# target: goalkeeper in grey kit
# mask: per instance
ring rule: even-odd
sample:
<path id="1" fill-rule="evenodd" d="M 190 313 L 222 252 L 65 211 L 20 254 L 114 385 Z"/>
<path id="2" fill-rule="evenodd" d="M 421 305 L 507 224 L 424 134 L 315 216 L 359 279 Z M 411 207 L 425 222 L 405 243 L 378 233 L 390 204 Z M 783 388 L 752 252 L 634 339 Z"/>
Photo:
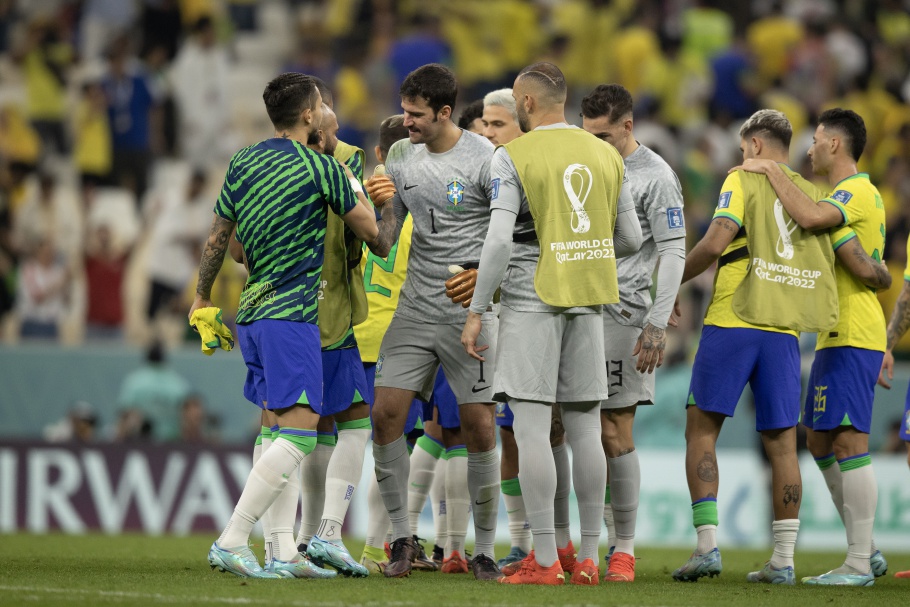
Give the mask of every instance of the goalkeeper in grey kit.
<path id="1" fill-rule="evenodd" d="M 460 345 L 461 332 L 468 310 L 449 301 L 445 294 L 450 265 L 469 266 L 478 262 L 489 223 L 491 190 L 490 163 L 495 147 L 484 138 L 458 128 L 451 120 L 457 89 L 456 79 L 449 69 L 436 63 L 417 68 L 403 82 L 400 91 L 409 139 L 394 143 L 386 160 L 387 176 L 374 176 L 366 185 L 372 200 L 381 200 L 394 190 L 395 226 L 381 226 L 381 243 L 393 243 L 409 211 L 414 225 L 408 271 L 395 315 L 382 343 L 376 369 L 373 423 L 377 482 L 392 523 L 391 560 L 383 573 L 388 577 L 404 577 L 410 573 L 412 558 L 418 549 L 408 523 L 407 484 L 410 465 L 403 430 L 412 398 L 429 399 L 440 363 L 456 397 L 468 456 L 468 484 L 473 511 L 476 543 L 472 566 L 476 579 L 489 580 L 501 577 L 493 553 L 500 488 L 499 459 L 496 449 L 492 386 L 493 370 L 492 356 L 486 364 L 471 359 Z M 487 304 L 480 341 L 495 352 L 498 321 Z"/>

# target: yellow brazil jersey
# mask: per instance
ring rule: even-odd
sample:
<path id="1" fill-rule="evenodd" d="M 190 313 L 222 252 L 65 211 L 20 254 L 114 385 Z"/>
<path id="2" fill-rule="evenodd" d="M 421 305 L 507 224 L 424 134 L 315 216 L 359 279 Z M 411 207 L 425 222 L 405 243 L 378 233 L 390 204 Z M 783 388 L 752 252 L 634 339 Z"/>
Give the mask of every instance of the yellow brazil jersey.
<path id="1" fill-rule="evenodd" d="M 819 334 L 817 349 L 847 346 L 884 352 L 886 344 L 886 325 L 883 311 L 875 293 L 850 273 L 838 261 L 835 266 L 840 312 L 840 319 L 836 327 L 830 331 Z M 885 243 L 885 217 L 883 200 L 866 173 L 858 173 L 839 182 L 831 195 L 823 200 L 837 207 L 843 215 L 844 223 L 841 227 L 832 229 L 831 241 L 836 249 L 852 238 L 857 237 L 868 255 L 877 261 L 881 261 Z"/>
<path id="2" fill-rule="evenodd" d="M 748 253 L 743 254 L 737 258 L 736 253 L 747 246 L 745 232 L 742 228 L 725 250 L 721 258 L 720 266 L 715 276 L 713 296 L 706 313 L 704 324 L 727 328 L 746 328 L 797 335 L 796 331 L 754 325 L 739 318 L 733 310 L 732 305 L 734 293 L 747 274 L 749 259 Z M 739 172 L 734 172 L 727 177 L 722 187 L 714 218 L 727 218 L 746 230 L 749 226 L 743 226 L 745 196 Z M 729 256 L 736 258 L 728 263 L 722 263 Z M 818 199 L 822 196 L 822 192 L 818 190 Z"/>
<path id="3" fill-rule="evenodd" d="M 382 340 L 398 304 L 400 291 L 405 279 L 410 249 L 413 226 L 412 218 L 409 213 L 402 227 L 398 241 L 391 249 L 387 258 L 383 259 L 378 257 L 365 248 L 361 263 L 369 309 L 369 317 L 362 323 L 355 326 L 354 330 L 362 361 L 366 363 L 373 363 L 377 361 Z"/>
<path id="4" fill-rule="evenodd" d="M 907 245 L 907 264 L 904 271 L 904 281 L 910 281 L 910 238 L 908 238 Z"/>

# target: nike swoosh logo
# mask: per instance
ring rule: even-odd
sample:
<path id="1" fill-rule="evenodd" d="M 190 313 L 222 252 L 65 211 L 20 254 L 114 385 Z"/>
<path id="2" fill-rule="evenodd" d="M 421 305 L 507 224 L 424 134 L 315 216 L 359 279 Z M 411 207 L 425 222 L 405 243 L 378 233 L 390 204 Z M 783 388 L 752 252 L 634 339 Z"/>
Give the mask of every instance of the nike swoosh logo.
<path id="1" fill-rule="evenodd" d="M 404 185 L 404 190 L 409 190 L 413 188 L 418 187 L 419 184 L 415 184 L 413 185 Z"/>
<path id="2" fill-rule="evenodd" d="M 609 393 L 608 392 L 608 397 L 611 398 L 617 394 L 618 394 L 618 390 L 617 392 Z"/>
<path id="3" fill-rule="evenodd" d="M 489 503 L 493 500 L 493 498 L 489 498 L 489 499 L 483 502 L 481 502 L 475 501 L 475 505 L 478 506 L 480 506 Z"/>
<path id="4" fill-rule="evenodd" d="M 519 508 L 517 509 L 511 510 L 507 510 L 507 514 L 510 514 L 518 511 L 522 509 Z"/>
<path id="5" fill-rule="evenodd" d="M 476 387 L 472 387 L 472 393 L 478 393 L 484 390 L 488 389 L 489 386 L 479 387 L 479 388 L 475 386 Z"/>
<path id="6" fill-rule="evenodd" d="M 380 483 L 386 480 L 392 476 L 393 475 L 389 474 L 381 478 L 377 478 L 377 483 Z"/>

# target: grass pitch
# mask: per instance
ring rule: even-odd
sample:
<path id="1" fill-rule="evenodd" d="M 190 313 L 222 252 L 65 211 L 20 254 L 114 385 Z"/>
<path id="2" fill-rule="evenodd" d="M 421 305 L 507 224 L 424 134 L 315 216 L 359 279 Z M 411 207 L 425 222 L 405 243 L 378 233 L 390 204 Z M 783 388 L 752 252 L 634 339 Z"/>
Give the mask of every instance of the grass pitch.
<path id="1" fill-rule="evenodd" d="M 548 607 L 583 605 L 691 605 L 695 606 L 734 605 L 801 606 L 839 604 L 855 607 L 906 604 L 910 581 L 894 579 L 893 571 L 910 568 L 910 554 L 888 554 L 890 571 L 870 588 L 775 587 L 745 583 L 746 572 L 759 568 L 770 552 L 723 549 L 724 568 L 722 576 L 693 583 L 676 583 L 669 574 L 689 557 L 688 550 L 649 548 L 639 549 L 635 583 L 602 585 L 595 587 L 510 587 L 476 582 L 469 576 L 414 572 L 409 579 L 388 580 L 375 575 L 365 579 L 299 580 L 246 580 L 210 570 L 205 556 L 214 536 L 168 537 L 122 536 L 0 535 L 0 605 L 65 605 L 71 607 L 93 605 L 224 605 L 332 607 L 393 605 L 397 607 L 496 606 L 544 605 Z M 812 553 L 797 551 L 797 576 L 818 574 L 840 565 L 842 553 Z M 359 555 L 360 543 L 352 540 L 348 546 Z M 504 555 L 506 546 L 497 548 Z"/>

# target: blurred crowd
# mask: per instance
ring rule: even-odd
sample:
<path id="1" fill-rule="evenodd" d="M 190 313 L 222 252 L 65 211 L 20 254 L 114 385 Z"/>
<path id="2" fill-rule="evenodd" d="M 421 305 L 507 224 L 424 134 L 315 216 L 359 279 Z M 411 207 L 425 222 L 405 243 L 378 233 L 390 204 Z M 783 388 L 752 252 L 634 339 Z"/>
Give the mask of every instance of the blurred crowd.
<path id="1" fill-rule="evenodd" d="M 65 416 L 43 428 L 43 438 L 50 442 L 75 442 L 85 444 L 108 442 L 129 444 L 178 441 L 182 444 L 199 445 L 220 443 L 221 420 L 217 415 L 207 411 L 203 396 L 194 390 L 188 380 L 167 363 L 165 348 L 161 342 L 155 340 L 147 351 L 143 364 L 124 376 L 115 403 L 100 403 L 98 407 L 86 401 L 77 401 L 71 404 Z M 107 420 L 103 419 L 102 413 L 114 414 Z"/>
<path id="2" fill-rule="evenodd" d="M 182 340 L 189 294 L 221 180 L 233 150 L 272 135 L 260 100 L 264 83 L 281 71 L 300 71 L 321 77 L 334 89 L 341 140 L 370 150 L 381 119 L 399 111 L 397 89 L 407 72 L 430 61 L 452 65 L 462 87 L 456 112 L 495 88 L 510 86 L 518 69 L 538 59 L 558 63 L 570 83 L 569 115 L 575 115 L 582 96 L 602 82 L 621 82 L 635 97 L 635 135 L 671 163 L 683 185 L 690 245 L 703 235 L 727 170 L 741 160 L 736 133 L 742 121 L 762 106 L 784 111 L 794 126 L 792 166 L 809 176 L 806 158 L 817 114 L 834 105 L 854 109 L 866 119 L 869 141 L 860 165 L 882 192 L 888 218 L 888 261 L 900 285 L 910 219 L 910 3 L 905 0 L 754 0 L 739 2 L 684 0 L 136 0 L 0 0 L 0 307 L 5 339 L 118 339 L 145 343 L 154 336 Z M 242 267 L 223 272 L 214 297 L 230 314 L 244 281 Z M 704 276 L 685 290 L 690 330 L 699 323 L 712 276 Z M 887 315 L 899 289 L 881 295 Z"/>

